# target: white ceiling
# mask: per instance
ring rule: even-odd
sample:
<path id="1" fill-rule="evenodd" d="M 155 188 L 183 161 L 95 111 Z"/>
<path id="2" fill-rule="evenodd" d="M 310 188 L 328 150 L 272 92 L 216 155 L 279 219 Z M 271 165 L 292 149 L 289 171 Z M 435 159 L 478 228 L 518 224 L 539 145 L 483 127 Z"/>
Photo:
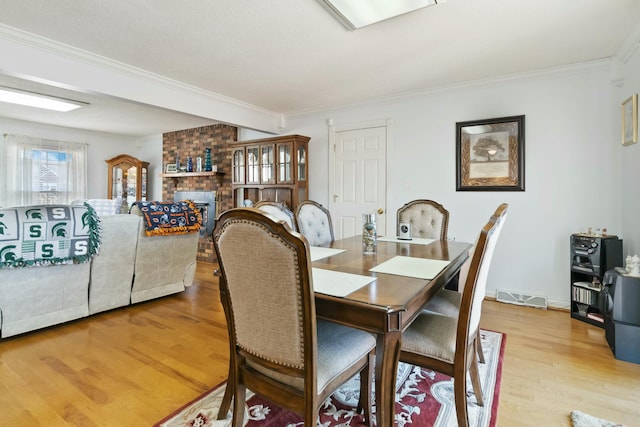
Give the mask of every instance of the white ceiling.
<path id="1" fill-rule="evenodd" d="M 439 87 L 612 57 L 640 23 L 640 0 L 452 0 L 351 32 L 338 23 L 316 0 L 139 0 L 117 1 L 89 0 L 0 0 L 0 23 L 135 67 L 204 90 L 285 115 L 371 101 L 424 91 Z M 73 119 L 63 118 L 61 113 L 33 113 L 31 109 L 0 106 L 0 116 L 49 123 L 46 119 L 66 126 L 136 135 L 158 133 L 214 123 L 216 117 L 201 118 L 88 92 L 75 93 L 61 88 L 50 90 L 38 83 L 30 82 L 29 88 L 92 103 L 92 109 L 80 109 Z M 19 87 L 25 82 L 12 74 L 11 61 L 0 59 L 0 85 Z"/>

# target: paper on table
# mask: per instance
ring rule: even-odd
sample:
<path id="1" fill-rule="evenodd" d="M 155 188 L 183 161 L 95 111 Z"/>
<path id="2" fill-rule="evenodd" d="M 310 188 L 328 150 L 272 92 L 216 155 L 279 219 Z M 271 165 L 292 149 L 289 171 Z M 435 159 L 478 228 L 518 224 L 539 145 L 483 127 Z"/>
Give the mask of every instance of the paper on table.
<path id="1" fill-rule="evenodd" d="M 390 236 L 386 237 L 382 236 L 384 237 L 378 237 L 379 242 L 380 241 L 392 242 L 399 243 L 412 244 L 427 245 L 435 241 L 435 239 L 417 238 L 411 238 L 411 240 L 406 240 L 400 239 L 396 237 Z"/>
<path id="2" fill-rule="evenodd" d="M 448 261 L 400 256 L 397 256 L 385 262 L 369 270 L 369 271 L 396 275 L 426 279 L 432 279 L 451 262 Z"/>
<path id="3" fill-rule="evenodd" d="M 369 276 L 365 276 L 328 270 L 319 268 L 312 268 L 314 291 L 325 294 L 339 297 L 343 297 L 349 294 L 375 280 L 375 277 Z"/>
<path id="4" fill-rule="evenodd" d="M 343 249 L 336 249 L 323 247 L 319 247 L 311 246 L 310 251 L 311 261 L 316 261 L 320 259 L 335 255 L 346 251 Z"/>

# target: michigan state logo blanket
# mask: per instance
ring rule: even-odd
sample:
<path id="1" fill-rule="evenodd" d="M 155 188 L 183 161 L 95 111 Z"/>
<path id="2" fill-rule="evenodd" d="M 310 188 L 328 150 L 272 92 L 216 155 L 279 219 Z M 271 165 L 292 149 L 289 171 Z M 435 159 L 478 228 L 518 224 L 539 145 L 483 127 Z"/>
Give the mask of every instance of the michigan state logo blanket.
<path id="1" fill-rule="evenodd" d="M 85 206 L 59 205 L 43 205 L 0 209 L 0 268 L 34 266 L 55 264 L 88 262 L 98 251 L 100 240 L 100 229 L 99 220 L 91 205 L 85 204 Z"/>

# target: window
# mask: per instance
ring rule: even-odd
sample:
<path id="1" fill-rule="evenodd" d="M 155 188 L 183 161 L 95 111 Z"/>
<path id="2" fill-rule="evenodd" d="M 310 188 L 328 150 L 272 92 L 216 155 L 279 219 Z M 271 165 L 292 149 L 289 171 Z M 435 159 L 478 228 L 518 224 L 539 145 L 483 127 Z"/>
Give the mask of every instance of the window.
<path id="1" fill-rule="evenodd" d="M 0 165 L 2 178 L 0 182 L 0 206 L 8 207 L 13 206 L 23 206 L 41 204 L 68 204 L 77 199 L 86 199 L 86 184 L 87 178 L 86 155 L 86 144 L 60 141 L 44 140 L 24 136 L 10 135 L 5 135 L 1 152 Z"/>

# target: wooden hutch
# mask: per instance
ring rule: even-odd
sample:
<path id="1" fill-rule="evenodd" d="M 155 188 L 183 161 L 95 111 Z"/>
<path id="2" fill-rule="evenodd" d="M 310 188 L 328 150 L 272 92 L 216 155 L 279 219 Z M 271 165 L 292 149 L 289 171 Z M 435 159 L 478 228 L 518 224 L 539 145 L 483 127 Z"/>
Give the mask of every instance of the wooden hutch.
<path id="1" fill-rule="evenodd" d="M 298 135 L 287 135 L 233 143 L 231 162 L 233 205 L 237 207 L 242 206 L 245 200 L 250 200 L 254 203 L 261 201 L 283 202 L 290 210 L 294 210 L 299 202 L 308 199 L 308 147 L 309 137 Z"/>
<path id="2" fill-rule="evenodd" d="M 117 197 L 121 197 L 129 209 L 135 201 L 147 201 L 147 183 L 149 162 L 142 161 L 129 155 L 122 154 L 106 161 L 108 168 L 108 181 L 107 198 L 112 199 Z"/>

